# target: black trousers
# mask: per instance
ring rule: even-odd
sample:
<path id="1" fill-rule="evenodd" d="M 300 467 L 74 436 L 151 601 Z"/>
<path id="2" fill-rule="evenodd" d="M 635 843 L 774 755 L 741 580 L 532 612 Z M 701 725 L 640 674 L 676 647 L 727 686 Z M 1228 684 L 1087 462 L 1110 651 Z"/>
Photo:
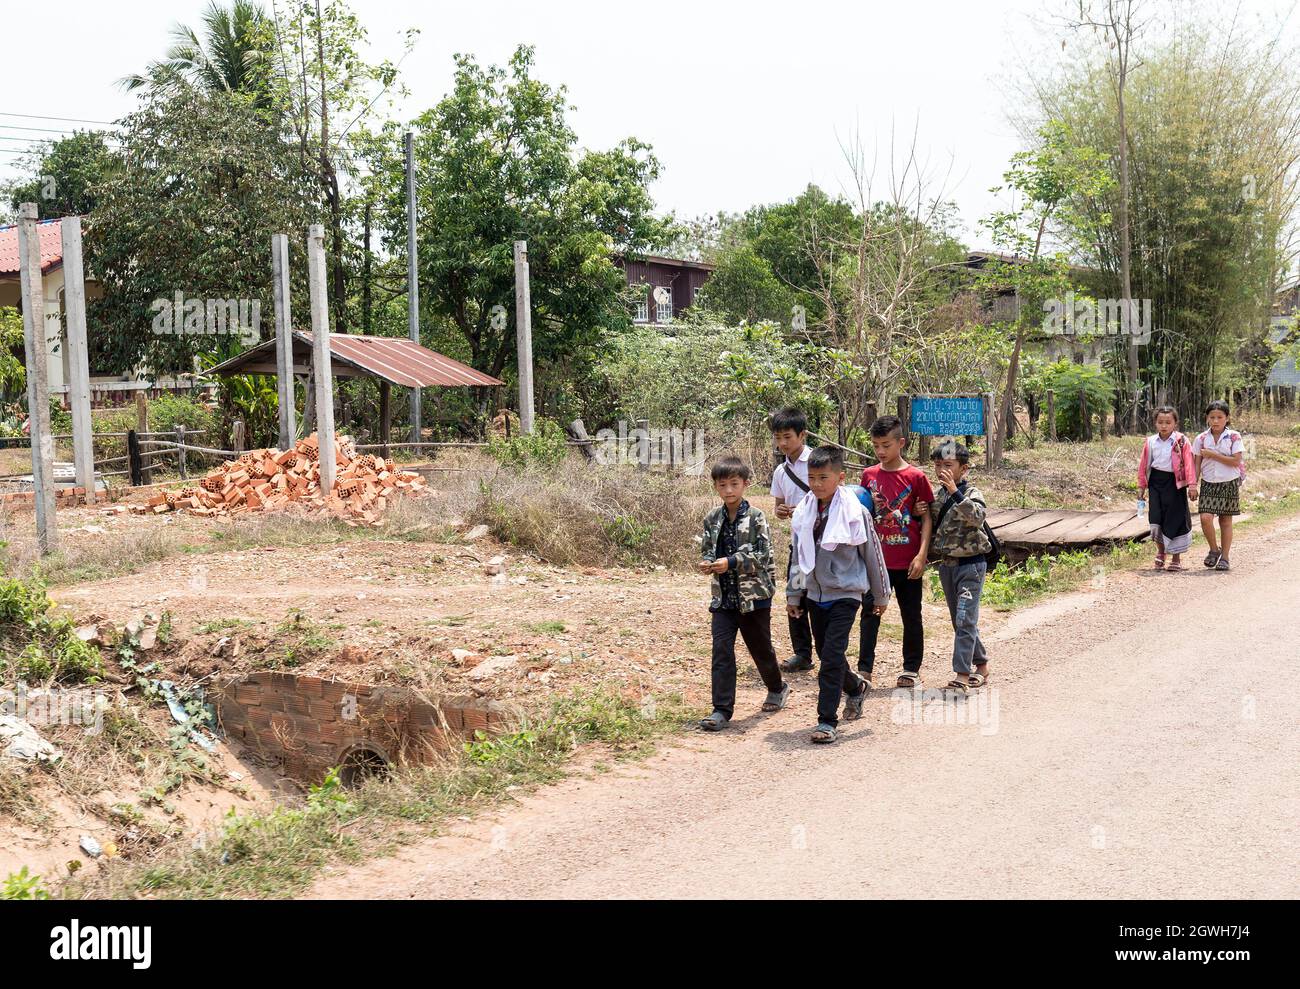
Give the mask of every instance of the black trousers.
<path id="1" fill-rule="evenodd" d="M 819 685 L 818 722 L 838 726 L 838 712 L 843 693 L 857 695 L 865 685 L 850 668 L 846 656 L 847 646 L 860 603 L 857 599 L 836 600 L 829 608 L 823 608 L 814 602 L 809 602 L 806 610 L 810 618 L 811 629 L 820 663 L 818 678 Z"/>
<path id="2" fill-rule="evenodd" d="M 788 618 L 788 624 L 793 655 L 800 663 L 812 661 L 813 641 L 808 608 L 804 608 L 799 618 Z M 787 578 L 795 563 L 793 545 L 790 551 L 787 572 Z"/>
<path id="3" fill-rule="evenodd" d="M 924 655 L 924 632 L 922 609 L 924 579 L 911 580 L 906 569 L 888 570 L 893 596 L 897 599 L 903 622 L 903 668 L 905 672 L 919 673 Z M 872 614 L 873 598 L 869 591 L 864 597 L 858 663 L 858 670 L 869 677 L 873 670 L 876 646 L 882 617 Z"/>
<path id="4" fill-rule="evenodd" d="M 771 607 L 743 613 L 737 610 L 721 609 L 712 612 L 712 694 L 713 708 L 731 717 L 734 712 L 737 672 L 735 653 L 735 639 L 739 632 L 768 690 L 773 692 L 781 690 L 784 684 L 772 642 L 770 629 Z"/>

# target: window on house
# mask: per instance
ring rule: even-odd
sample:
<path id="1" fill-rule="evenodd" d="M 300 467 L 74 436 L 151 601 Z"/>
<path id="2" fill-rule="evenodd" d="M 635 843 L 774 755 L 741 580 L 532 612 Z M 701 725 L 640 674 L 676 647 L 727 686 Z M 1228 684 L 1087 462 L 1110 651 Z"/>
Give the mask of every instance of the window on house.
<path id="1" fill-rule="evenodd" d="M 665 286 L 661 289 L 657 289 L 656 292 L 663 296 L 664 301 L 656 299 L 655 307 L 656 323 L 668 323 L 672 321 L 673 315 L 672 292 L 671 287 Z"/>
<path id="2" fill-rule="evenodd" d="M 634 322 L 641 323 L 649 323 L 649 315 L 648 291 L 646 289 L 641 298 L 635 303 L 633 315 Z"/>

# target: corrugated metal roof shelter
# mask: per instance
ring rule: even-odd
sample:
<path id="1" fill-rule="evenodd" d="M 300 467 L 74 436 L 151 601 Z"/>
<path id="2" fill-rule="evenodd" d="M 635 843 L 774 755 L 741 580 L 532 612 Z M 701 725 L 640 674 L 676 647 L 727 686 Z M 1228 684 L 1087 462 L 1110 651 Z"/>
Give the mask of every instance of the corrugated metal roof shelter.
<path id="1" fill-rule="evenodd" d="M 391 387 L 395 385 L 408 388 L 441 387 L 499 386 L 505 383 L 405 338 L 330 334 L 331 374 L 335 377 L 369 377 L 379 381 L 381 400 L 379 433 L 386 456 L 389 448 L 391 427 Z M 270 339 L 208 370 L 208 375 L 277 374 L 276 339 Z M 312 367 L 312 333 L 296 330 L 292 334 L 292 375 L 310 375 Z"/>
<path id="2" fill-rule="evenodd" d="M 501 386 L 503 382 L 404 338 L 330 334 L 331 370 L 336 377 L 371 377 L 403 387 Z M 271 339 L 211 368 L 207 373 L 220 376 L 230 376 L 255 373 L 276 374 L 276 341 Z M 309 374 L 312 361 L 312 333 L 297 330 L 292 333 L 294 374 Z"/>

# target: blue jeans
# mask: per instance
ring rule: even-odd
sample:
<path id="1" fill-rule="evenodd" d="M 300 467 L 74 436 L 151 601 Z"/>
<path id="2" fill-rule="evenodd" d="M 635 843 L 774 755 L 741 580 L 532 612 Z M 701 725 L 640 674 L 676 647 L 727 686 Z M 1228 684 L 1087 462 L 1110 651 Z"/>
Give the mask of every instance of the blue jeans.
<path id="1" fill-rule="evenodd" d="M 955 634 L 953 652 L 953 668 L 955 672 L 970 674 L 974 666 L 987 663 L 987 654 L 978 633 L 979 607 L 987 566 L 984 557 L 980 556 L 958 564 L 939 564 L 939 575 Z"/>

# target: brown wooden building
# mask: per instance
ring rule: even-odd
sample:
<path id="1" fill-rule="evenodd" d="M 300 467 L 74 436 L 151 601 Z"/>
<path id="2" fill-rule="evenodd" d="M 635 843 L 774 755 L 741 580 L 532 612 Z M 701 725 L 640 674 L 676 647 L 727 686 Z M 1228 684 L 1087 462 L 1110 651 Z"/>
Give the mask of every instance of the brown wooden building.
<path id="1" fill-rule="evenodd" d="M 714 264 L 657 256 L 643 256 L 637 259 L 619 257 L 614 260 L 625 272 L 629 287 L 643 287 L 643 293 L 634 304 L 634 322 L 653 325 L 664 325 L 677 318 L 695 302 L 696 295 L 714 269 Z M 660 288 L 666 290 L 666 297 L 655 290 Z"/>

